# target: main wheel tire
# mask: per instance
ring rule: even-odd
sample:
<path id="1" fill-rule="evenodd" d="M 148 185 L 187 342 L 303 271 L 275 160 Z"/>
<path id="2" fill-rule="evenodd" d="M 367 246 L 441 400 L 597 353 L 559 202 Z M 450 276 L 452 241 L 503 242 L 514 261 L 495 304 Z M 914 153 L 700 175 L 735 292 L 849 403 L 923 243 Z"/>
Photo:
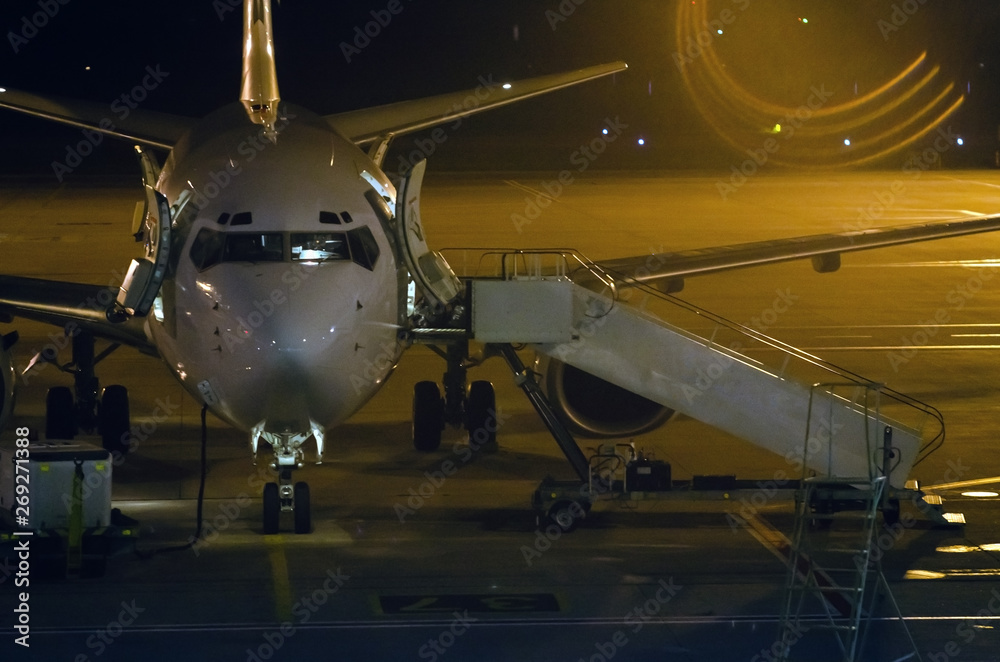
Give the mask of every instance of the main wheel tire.
<path id="1" fill-rule="evenodd" d="M 276 534 L 279 528 L 280 504 L 279 489 L 277 483 L 272 482 L 265 484 L 263 492 L 263 530 L 264 534 Z"/>
<path id="2" fill-rule="evenodd" d="M 123 385 L 111 385 L 105 388 L 101 398 L 99 424 L 103 447 L 113 454 L 117 452 L 122 456 L 128 453 L 131 442 L 130 430 L 131 428 L 129 398 L 127 390 Z"/>
<path id="3" fill-rule="evenodd" d="M 901 511 L 900 499 L 889 499 L 888 501 L 882 510 L 884 526 L 888 527 L 892 527 L 900 523 Z"/>
<path id="4" fill-rule="evenodd" d="M 294 485 L 294 521 L 296 534 L 305 534 L 310 533 L 312 529 L 311 522 L 311 515 L 310 492 L 308 484 L 300 481 Z"/>
<path id="5" fill-rule="evenodd" d="M 547 514 L 547 518 L 550 523 L 555 525 L 565 533 L 573 532 L 579 525 L 582 518 L 586 517 L 586 511 L 582 505 L 572 501 L 563 500 L 554 502 L 550 507 Z"/>
<path id="6" fill-rule="evenodd" d="M 427 452 L 435 451 L 439 448 L 444 424 L 444 405 L 437 383 L 430 381 L 422 381 L 415 384 L 413 401 L 412 437 L 414 446 L 418 451 Z"/>
<path id="7" fill-rule="evenodd" d="M 469 443 L 476 449 L 495 449 L 497 440 L 496 400 L 494 388 L 491 382 L 482 380 L 472 382 L 469 389 L 466 407 L 466 427 L 469 433 Z"/>
<path id="8" fill-rule="evenodd" d="M 45 432 L 46 439 L 55 440 L 73 440 L 77 430 L 72 390 L 68 387 L 58 386 L 49 388 L 46 399 L 46 409 Z"/>

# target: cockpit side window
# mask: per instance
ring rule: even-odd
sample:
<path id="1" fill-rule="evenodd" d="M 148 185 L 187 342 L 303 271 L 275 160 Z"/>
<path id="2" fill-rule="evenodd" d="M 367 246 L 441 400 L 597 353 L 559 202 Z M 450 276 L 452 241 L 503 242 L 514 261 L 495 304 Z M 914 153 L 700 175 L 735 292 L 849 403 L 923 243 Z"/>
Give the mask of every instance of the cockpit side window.
<path id="1" fill-rule="evenodd" d="M 377 242 L 368 226 L 362 226 L 347 233 L 352 257 L 355 262 L 369 271 L 373 270 L 380 253 Z"/>
<path id="2" fill-rule="evenodd" d="M 223 261 L 230 262 L 253 262 L 284 261 L 283 238 L 283 233 L 260 233 L 240 232 L 226 234 Z"/>
<path id="3" fill-rule="evenodd" d="M 290 237 L 291 257 L 293 261 L 309 261 L 350 260 L 351 256 L 346 238 L 344 233 L 292 233 Z"/>
<path id="4" fill-rule="evenodd" d="M 191 246 L 190 255 L 192 261 L 198 270 L 202 271 L 222 261 L 225 238 L 224 234 L 204 227 L 198 233 Z"/>

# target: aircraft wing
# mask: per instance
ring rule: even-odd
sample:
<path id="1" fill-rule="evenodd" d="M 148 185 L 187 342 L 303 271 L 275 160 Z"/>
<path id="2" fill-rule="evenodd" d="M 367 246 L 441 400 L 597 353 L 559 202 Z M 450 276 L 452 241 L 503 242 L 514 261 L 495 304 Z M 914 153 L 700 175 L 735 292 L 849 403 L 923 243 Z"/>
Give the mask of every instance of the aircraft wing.
<path id="1" fill-rule="evenodd" d="M 38 96 L 9 89 L 0 88 L 0 107 L 67 125 L 137 142 L 144 145 L 170 150 L 185 132 L 195 124 L 195 119 L 141 109 L 133 109 L 118 101 L 106 104 Z"/>
<path id="2" fill-rule="evenodd" d="M 1000 230 L 1000 215 L 974 218 L 834 233 L 748 243 L 601 261 L 597 265 L 614 275 L 649 284 L 668 292 L 681 291 L 684 278 L 740 268 L 770 264 L 799 259 L 811 259 L 815 269 L 822 273 L 836 271 L 840 265 L 840 254 L 850 252 Z"/>
<path id="3" fill-rule="evenodd" d="M 158 355 L 155 347 L 145 333 L 142 321 L 134 318 L 118 323 L 109 322 L 105 313 L 107 306 L 100 303 L 114 301 L 117 292 L 101 286 L 0 275 L 0 322 L 10 322 L 15 316 L 62 327 L 70 334 L 80 331 L 87 331 L 98 337 L 135 347 L 144 353 Z"/>
<path id="4" fill-rule="evenodd" d="M 487 110 L 625 70 L 628 66 L 623 62 L 614 62 L 565 73 L 543 76 L 516 82 L 505 83 L 481 78 L 481 85 L 476 89 L 329 115 L 325 118 L 334 128 L 357 144 L 363 144 L 379 139 L 386 139 L 454 121 Z"/>

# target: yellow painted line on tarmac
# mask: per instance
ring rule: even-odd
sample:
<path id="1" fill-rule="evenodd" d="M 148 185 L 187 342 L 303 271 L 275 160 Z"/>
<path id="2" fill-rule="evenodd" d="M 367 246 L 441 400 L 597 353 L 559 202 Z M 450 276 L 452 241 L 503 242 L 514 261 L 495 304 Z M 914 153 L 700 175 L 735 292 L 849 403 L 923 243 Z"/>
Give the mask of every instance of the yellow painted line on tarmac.
<path id="1" fill-rule="evenodd" d="M 263 536 L 268 550 L 268 555 L 271 567 L 271 572 L 275 603 L 275 615 L 278 621 L 282 623 L 292 621 L 292 598 L 287 559 L 285 553 L 283 534 Z"/>
<path id="2" fill-rule="evenodd" d="M 749 533 L 759 541 L 762 545 L 776 556 L 787 566 L 791 566 L 792 562 L 793 548 L 790 539 L 763 519 L 752 513 L 747 516 L 742 514 L 737 515 L 746 522 Z M 806 578 L 811 571 L 812 580 L 819 586 L 840 590 L 840 588 L 830 575 L 820 567 L 812 562 L 806 555 L 800 554 L 797 558 L 797 566 L 794 571 L 802 578 Z M 821 594 L 828 604 L 845 616 L 850 615 L 851 605 L 842 594 L 835 592 L 825 592 Z"/>
<path id="3" fill-rule="evenodd" d="M 791 546 L 791 541 L 782 533 L 753 514 L 747 516 L 737 515 L 746 522 L 748 532 L 762 544 L 765 548 L 773 553 L 783 563 L 787 565 L 789 561 Z"/>

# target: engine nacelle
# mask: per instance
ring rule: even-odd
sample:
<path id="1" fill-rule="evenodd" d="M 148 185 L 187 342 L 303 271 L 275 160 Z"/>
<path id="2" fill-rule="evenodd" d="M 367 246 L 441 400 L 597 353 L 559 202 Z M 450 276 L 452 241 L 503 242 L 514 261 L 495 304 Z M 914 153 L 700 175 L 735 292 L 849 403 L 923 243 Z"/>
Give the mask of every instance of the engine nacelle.
<path id="1" fill-rule="evenodd" d="M 664 424 L 673 414 L 673 410 L 560 361 L 546 356 L 537 356 L 534 369 L 542 376 L 541 385 L 554 409 L 572 433 L 589 438 L 618 438 L 634 436 L 654 430 Z"/>
<path id="2" fill-rule="evenodd" d="M 16 380 L 16 374 L 10 349 L 18 338 L 17 333 L 13 332 L 0 338 L 0 431 L 4 430 L 13 412 Z"/>

